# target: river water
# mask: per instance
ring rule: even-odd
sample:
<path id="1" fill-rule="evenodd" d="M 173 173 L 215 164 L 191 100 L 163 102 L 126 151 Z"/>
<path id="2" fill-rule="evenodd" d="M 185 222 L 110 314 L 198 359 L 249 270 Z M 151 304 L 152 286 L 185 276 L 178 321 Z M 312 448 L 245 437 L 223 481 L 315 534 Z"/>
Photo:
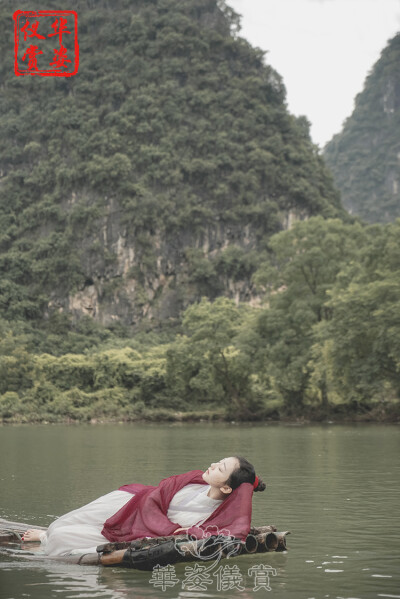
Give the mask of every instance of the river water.
<path id="1" fill-rule="evenodd" d="M 149 597 L 177 598 L 260 597 L 299 599 L 400 597 L 400 428 L 394 425 L 249 425 L 200 424 L 121 424 L 65 426 L 0 426 L 0 518 L 46 525 L 56 517 L 128 482 L 156 484 L 166 476 L 194 469 L 206 469 L 211 461 L 232 455 L 245 455 L 255 464 L 257 472 L 269 486 L 266 492 L 253 495 L 253 525 L 276 524 L 280 530 L 290 530 L 287 552 L 248 555 L 221 561 L 222 570 L 200 588 L 188 586 L 188 564 L 177 564 L 170 576 L 171 586 L 156 586 L 151 572 L 72 565 L 0 553 L 0 599 L 99 598 L 119 599 Z M 226 565 L 237 567 L 229 571 Z"/>

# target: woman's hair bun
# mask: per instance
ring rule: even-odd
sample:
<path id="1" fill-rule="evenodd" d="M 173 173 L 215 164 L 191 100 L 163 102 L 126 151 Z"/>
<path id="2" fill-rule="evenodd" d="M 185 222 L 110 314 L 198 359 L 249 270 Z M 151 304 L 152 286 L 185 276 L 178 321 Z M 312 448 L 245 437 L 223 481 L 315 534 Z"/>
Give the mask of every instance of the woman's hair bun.
<path id="1" fill-rule="evenodd" d="M 243 482 L 250 483 L 253 487 L 254 491 L 264 491 L 266 488 L 266 484 L 256 475 L 254 466 L 245 458 L 242 456 L 235 456 L 238 461 L 239 465 L 231 474 L 226 483 L 233 490 L 239 487 Z M 255 489 L 254 485 L 258 478 L 258 483 Z"/>
<path id="2" fill-rule="evenodd" d="M 259 477 L 258 481 L 258 485 L 257 486 L 254 490 L 254 492 L 261 492 L 265 490 L 266 488 L 266 484 L 264 483 L 260 477 Z"/>

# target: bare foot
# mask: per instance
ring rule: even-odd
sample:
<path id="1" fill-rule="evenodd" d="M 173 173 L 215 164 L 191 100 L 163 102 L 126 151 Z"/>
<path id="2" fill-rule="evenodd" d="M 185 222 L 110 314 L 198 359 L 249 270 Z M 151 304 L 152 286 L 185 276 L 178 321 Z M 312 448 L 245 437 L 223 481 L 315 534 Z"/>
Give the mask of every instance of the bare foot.
<path id="1" fill-rule="evenodd" d="M 21 539 L 25 542 L 33 542 L 40 541 L 40 536 L 43 532 L 43 530 L 32 529 L 28 529 L 24 534 Z"/>

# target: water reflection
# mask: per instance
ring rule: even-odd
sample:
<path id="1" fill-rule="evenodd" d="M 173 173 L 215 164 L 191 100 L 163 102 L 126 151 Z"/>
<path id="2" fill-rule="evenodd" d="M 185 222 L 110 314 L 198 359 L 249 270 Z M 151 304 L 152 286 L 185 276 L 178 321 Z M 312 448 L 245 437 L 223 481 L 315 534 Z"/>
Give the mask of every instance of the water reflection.
<path id="1" fill-rule="evenodd" d="M 247 575 L 248 568 L 254 566 L 254 561 L 240 558 L 229 562 L 237 565 L 237 570 L 244 576 L 239 585 L 241 588 L 219 589 L 214 579 L 209 588 L 200 592 L 184 588 L 183 582 L 187 575 L 186 568 L 193 568 L 193 564 L 189 565 L 177 564 L 175 568 L 176 577 L 178 581 L 173 588 L 162 589 L 151 584 L 152 573 L 112 568 L 101 568 L 94 566 L 79 566 L 57 562 L 50 560 L 37 561 L 27 558 L 21 561 L 9 556 L 2 555 L 0 566 L 1 589 L 7 589 L 7 596 L 0 591 L 0 596 L 9 599 L 24 597 L 35 599 L 53 597 L 76 599 L 84 597 L 100 597 L 105 599 L 146 598 L 150 596 L 175 597 L 214 597 L 229 596 L 254 597 L 254 580 Z M 279 587 L 283 585 L 284 564 L 287 558 L 282 553 L 275 561 L 273 566 L 280 578 Z M 270 579 L 270 585 L 275 588 L 275 577 Z M 259 566 L 261 560 L 256 560 Z"/>
<path id="2" fill-rule="evenodd" d="M 46 597 L 55 597 L 75 599 L 85 597 L 101 597 L 105 599 L 124 599 L 128 597 L 147 597 L 152 596 L 152 589 L 148 586 L 147 581 L 140 581 L 140 577 L 134 575 L 130 572 L 125 572 L 121 570 L 106 570 L 93 566 L 76 566 L 68 564 L 62 564 L 48 560 L 42 563 L 35 562 L 5 561 L 0 563 L 0 569 L 1 587 L 0 596 L 9 599 L 18 599 L 25 597 L 35 599 L 42 599 Z M 7 588 L 7 595 L 2 594 Z"/>

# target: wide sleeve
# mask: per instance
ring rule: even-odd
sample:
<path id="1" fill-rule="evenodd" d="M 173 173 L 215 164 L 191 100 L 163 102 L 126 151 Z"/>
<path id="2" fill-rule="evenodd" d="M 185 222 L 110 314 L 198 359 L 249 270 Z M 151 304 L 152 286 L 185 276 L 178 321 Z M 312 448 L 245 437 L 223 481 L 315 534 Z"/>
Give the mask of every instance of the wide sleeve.
<path id="1" fill-rule="evenodd" d="M 136 494 L 115 514 L 105 522 L 102 534 L 110 541 L 115 542 L 130 541 L 138 538 L 164 536 L 172 535 L 177 528 L 177 524 L 168 520 L 167 513 L 170 501 L 175 494 L 188 483 L 202 481 L 201 471 L 192 471 L 187 473 L 173 476 L 162 480 L 157 487 L 147 486 Z"/>

